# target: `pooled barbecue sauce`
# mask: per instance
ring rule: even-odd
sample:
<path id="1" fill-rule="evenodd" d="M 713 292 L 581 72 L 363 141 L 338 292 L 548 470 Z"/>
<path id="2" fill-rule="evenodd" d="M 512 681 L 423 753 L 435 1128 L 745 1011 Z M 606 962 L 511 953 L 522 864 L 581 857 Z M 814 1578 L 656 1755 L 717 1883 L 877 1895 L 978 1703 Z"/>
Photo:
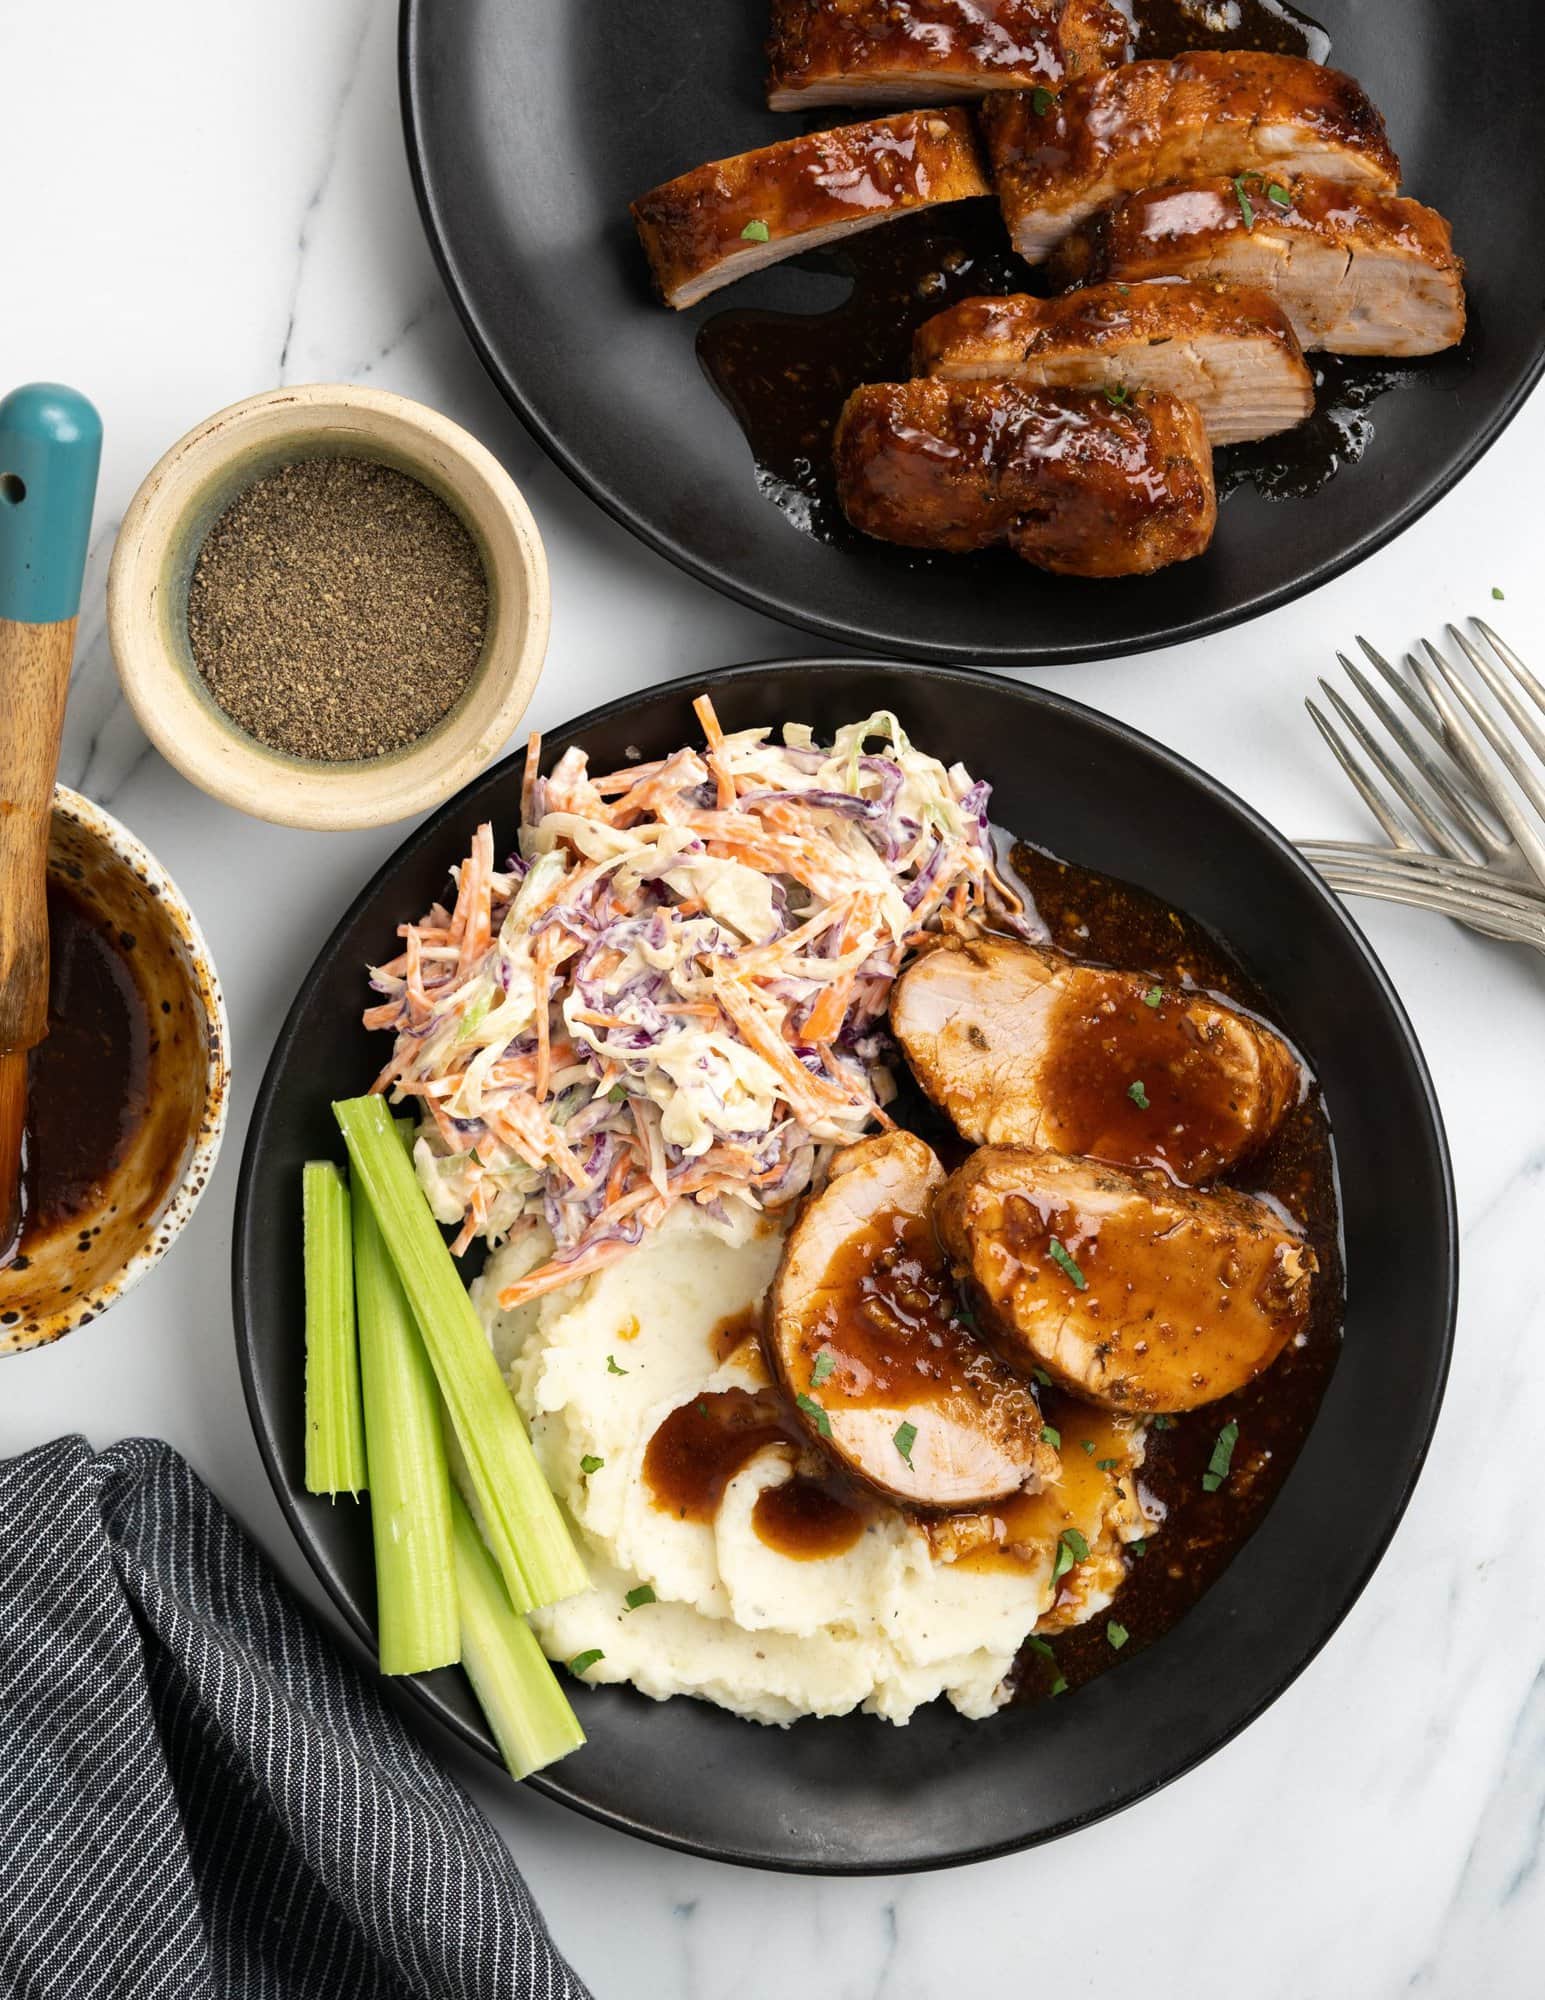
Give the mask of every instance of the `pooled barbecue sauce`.
<path id="1" fill-rule="evenodd" d="M 798 1455 L 794 1477 L 759 1494 L 752 1513 L 752 1527 L 766 1546 L 796 1559 L 817 1559 L 839 1554 L 856 1542 L 866 1523 L 861 1498 L 848 1492 L 835 1471 L 812 1476 L 799 1464 L 810 1452 L 802 1427 L 775 1390 L 733 1389 L 704 1393 L 673 1411 L 655 1431 L 646 1449 L 643 1474 L 657 1506 L 685 1521 L 712 1522 L 731 1481 L 764 1447 L 784 1443 Z"/>
<path id="2" fill-rule="evenodd" d="M 1311 1086 L 1263 1150 L 1219 1182 L 1277 1202 L 1300 1224 L 1319 1265 L 1304 1335 L 1243 1392 L 1149 1426 L 1139 1488 L 1165 1518 L 1140 1553 L 1128 1553 L 1128 1575 L 1109 1613 L 1131 1634 L 1122 1659 L 1164 1633 L 1201 1597 L 1252 1534 L 1290 1471 L 1316 1416 L 1339 1351 L 1344 1302 L 1338 1197 L 1331 1132 L 1318 1090 Z M 1170 988 L 1190 985 L 1216 992 L 1269 1020 L 1270 1008 L 1219 941 L 1199 922 L 1144 892 L 1019 844 L 1012 851 L 1012 871 L 1059 947 L 1085 959 L 1148 971 Z M 1022 1697 L 1044 1698 L 1059 1674 L 1076 1687 L 1116 1661 L 1102 1615 L 1053 1639 L 1055 1663 L 1028 1647 L 1018 1663 Z M 1202 1486 L 1220 1431 L 1231 1421 L 1240 1426 L 1228 1476 L 1215 1493 Z"/>
<path id="3" fill-rule="evenodd" d="M 758 487 L 795 525 L 817 538 L 914 568 L 960 564 L 956 556 L 887 548 L 849 526 L 837 498 L 831 440 L 845 399 L 859 384 L 909 378 L 913 334 L 927 318 L 966 297 L 1045 290 L 1045 277 L 1011 252 L 996 202 L 983 198 L 908 217 L 752 278 L 768 297 L 803 293 L 829 299 L 834 286 L 846 283 L 846 297 L 821 309 L 794 311 L 738 306 L 712 314 L 696 336 L 699 362 L 738 420 L 751 448 Z M 1466 365 L 1460 355 L 1404 363 L 1324 355 L 1309 357 L 1316 384 L 1316 410 L 1304 424 L 1268 439 L 1218 450 L 1214 464 L 1220 497 L 1248 484 L 1270 499 L 1306 498 L 1363 455 L 1373 435 L 1372 405 L 1383 395 L 1428 375 L 1433 367 Z M 1137 57 L 1167 57 L 1197 48 L 1258 49 L 1325 62 L 1331 45 L 1323 27 L 1282 0 L 1134 0 L 1134 46 Z M 979 560 L 1014 562 L 1000 552 Z"/>
<path id="4" fill-rule="evenodd" d="M 1162 1635 L 1205 1593 L 1260 1523 L 1305 1442 L 1336 1362 L 1344 1304 L 1338 1196 L 1331 1134 L 1319 1092 L 1311 1085 L 1262 1150 L 1218 1182 L 1278 1203 L 1301 1227 L 1319 1265 L 1305 1332 L 1247 1389 L 1189 1413 L 1150 1420 L 1137 1488 L 1156 1527 L 1126 1551 L 1127 1575 L 1108 1613 L 1050 1636 L 1022 1650 L 1015 1672 L 1018 1699 L 1038 1700 L 1087 1681 Z M 795 1477 L 760 1494 L 751 1518 L 764 1544 L 796 1559 L 816 1560 L 851 1548 L 881 1505 L 833 1466 L 820 1468 L 800 1419 L 770 1386 L 705 1393 L 668 1415 L 646 1447 L 644 1477 L 657 1506 L 686 1520 L 712 1521 L 731 1481 L 765 1445 L 783 1444 L 795 1454 Z M 1018 844 L 1002 872 L 1019 889 L 1058 947 L 1092 963 L 1143 971 L 1169 992 L 1205 988 L 1270 1021 L 1270 1008 L 1220 942 L 1199 922 L 1136 888 Z M 1038 1391 L 1046 1420 L 1062 1438 L 1065 1483 L 996 1508 L 957 1515 L 918 1515 L 942 1560 L 950 1553 L 971 1569 L 1044 1565 L 1044 1546 L 1124 1455 L 1126 1420 L 1045 1386 Z M 900 1094 L 889 1110 L 953 1168 L 969 1150 L 898 1064 Z M 871 1291 L 885 1309 L 952 1319 L 947 1302 L 933 1296 L 931 1259 L 903 1258 L 899 1274 L 916 1298 L 897 1293 L 889 1277 Z M 1220 1432 L 1230 1422 L 1239 1426 L 1227 1478 L 1211 1493 L 1203 1485 Z M 711 1343 L 720 1360 L 758 1327 L 754 1312 L 721 1321 Z M 1084 1583 L 1076 1563 L 1061 1580 L 1054 1616 L 1074 1615 Z M 887 1371 L 890 1349 L 877 1319 L 867 1345 Z M 1106 1633 L 1112 1618 L 1129 1634 L 1119 1653 Z"/>
<path id="5" fill-rule="evenodd" d="M 2 1265 L 92 1208 L 145 1113 L 148 1097 L 151 1033 L 146 1004 L 128 958 L 136 940 L 119 936 L 64 883 L 51 878 L 47 891 L 50 967 L 47 1037 L 29 1053 L 27 1110 L 22 1173 L 22 1224 L 18 1243 L 0 1247 Z"/>

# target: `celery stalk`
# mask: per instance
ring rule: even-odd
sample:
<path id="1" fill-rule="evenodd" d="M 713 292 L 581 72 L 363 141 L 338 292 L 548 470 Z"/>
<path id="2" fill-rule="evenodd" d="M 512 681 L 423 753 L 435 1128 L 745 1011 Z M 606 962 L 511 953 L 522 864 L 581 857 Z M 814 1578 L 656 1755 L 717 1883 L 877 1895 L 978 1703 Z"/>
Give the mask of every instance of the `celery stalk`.
<path id="1" fill-rule="evenodd" d="M 305 1398 L 306 1406 L 305 1481 L 308 1491 L 319 1494 L 357 1493 L 366 1487 L 366 1467 L 352 1273 L 349 1190 L 341 1170 L 333 1163 L 314 1161 L 303 1167 L 303 1254 L 305 1281 Z"/>
<path id="2" fill-rule="evenodd" d="M 568 1700 L 526 1619 L 515 1614 L 498 1571 L 460 1495 L 453 1488 L 451 1497 L 463 1665 L 509 1769 L 517 1780 L 581 1747 L 586 1739 Z"/>
<path id="3" fill-rule="evenodd" d="M 461 1657 L 449 1496 L 450 1490 L 436 1381 L 368 1199 L 353 1202 L 355 1286 L 376 1576 L 380 1666 L 386 1674 L 411 1674 L 454 1663 Z"/>
<path id="4" fill-rule="evenodd" d="M 414 1315 L 468 1469 L 472 1488 L 513 1608 L 520 1613 L 586 1588 L 587 1572 L 536 1460 L 523 1424 L 475 1311 L 379 1095 L 334 1103 L 334 1112 L 347 1144 L 357 1189 L 368 1199 Z"/>

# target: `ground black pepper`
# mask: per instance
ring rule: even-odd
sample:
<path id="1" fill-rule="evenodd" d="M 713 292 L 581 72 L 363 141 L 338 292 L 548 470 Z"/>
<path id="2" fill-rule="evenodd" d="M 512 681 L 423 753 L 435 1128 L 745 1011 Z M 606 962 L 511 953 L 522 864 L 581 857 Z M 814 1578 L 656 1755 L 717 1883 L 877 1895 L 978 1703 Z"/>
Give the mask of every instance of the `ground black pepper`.
<path id="1" fill-rule="evenodd" d="M 243 491 L 216 521 L 199 552 L 189 591 L 188 630 L 194 661 L 215 702 L 243 729 L 269 747 L 323 763 L 368 759 L 411 743 L 435 724 L 464 692 L 480 655 L 488 616 L 488 582 L 474 543 L 456 514 L 421 482 L 393 468 L 360 458 L 334 456 L 302 459 L 263 475 Z"/>

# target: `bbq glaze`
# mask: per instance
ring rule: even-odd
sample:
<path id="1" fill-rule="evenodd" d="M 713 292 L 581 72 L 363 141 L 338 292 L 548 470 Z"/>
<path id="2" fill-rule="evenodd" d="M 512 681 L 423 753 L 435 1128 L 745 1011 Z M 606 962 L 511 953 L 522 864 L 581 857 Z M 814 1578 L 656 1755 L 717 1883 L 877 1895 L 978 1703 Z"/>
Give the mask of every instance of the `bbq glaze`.
<path id="1" fill-rule="evenodd" d="M 1170 396 L 1139 392 L 1117 402 L 1103 390 L 1038 391 L 1009 382 L 948 382 L 926 379 L 862 386 L 848 399 L 833 442 L 839 500 L 852 525 L 881 540 L 959 553 L 1006 543 L 1016 556 L 1056 573 L 1096 578 L 1141 574 L 1203 553 L 1217 521 L 1211 449 L 1200 412 Z"/>
<path id="2" fill-rule="evenodd" d="M 1060 83 L 1065 76 L 1123 58 L 1130 31 L 1126 17 L 1106 0 L 773 0 L 767 98 L 775 111 L 828 102 L 855 102 L 873 93 L 898 101 L 978 95 L 985 90 Z"/>

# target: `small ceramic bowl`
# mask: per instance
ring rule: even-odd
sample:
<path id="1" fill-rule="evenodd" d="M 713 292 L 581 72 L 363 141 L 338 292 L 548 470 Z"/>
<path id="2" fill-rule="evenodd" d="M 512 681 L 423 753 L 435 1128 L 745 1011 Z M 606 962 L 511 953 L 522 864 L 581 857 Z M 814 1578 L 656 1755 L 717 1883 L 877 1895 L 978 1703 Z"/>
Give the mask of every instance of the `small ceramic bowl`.
<path id="1" fill-rule="evenodd" d="M 550 625 L 546 556 L 530 510 L 500 463 L 467 432 L 427 407 L 391 393 L 346 385 L 311 385 L 268 391 L 217 413 L 174 445 L 146 477 L 124 518 L 108 579 L 108 616 L 111 645 L 125 694 L 144 730 L 169 762 L 206 792 L 254 816 L 282 824 L 325 830 L 384 824 L 431 808 L 472 779 L 501 751 L 520 720 L 540 675 Z M 434 491 L 459 516 L 480 552 L 489 585 L 488 627 L 479 663 L 460 699 L 431 730 L 399 750 L 368 761 L 328 764 L 296 758 L 257 742 L 216 705 L 194 665 L 187 630 L 188 587 L 206 533 L 237 494 L 261 475 L 300 458 L 332 455 L 361 456 L 406 472 Z"/>
<path id="2" fill-rule="evenodd" d="M 223 1136 L 229 1092 L 229 1031 L 223 998 L 209 950 L 187 903 L 150 853 L 116 819 L 62 785 L 55 790 L 48 860 L 49 876 L 67 884 L 77 899 L 118 933 L 146 1006 L 150 1026 L 147 1108 L 103 1186 L 99 1202 L 38 1240 L 23 1239 L 22 1255 L 0 1273 L 0 1356 L 45 1344 L 104 1313 L 160 1259 L 195 1210 L 212 1172 Z"/>

